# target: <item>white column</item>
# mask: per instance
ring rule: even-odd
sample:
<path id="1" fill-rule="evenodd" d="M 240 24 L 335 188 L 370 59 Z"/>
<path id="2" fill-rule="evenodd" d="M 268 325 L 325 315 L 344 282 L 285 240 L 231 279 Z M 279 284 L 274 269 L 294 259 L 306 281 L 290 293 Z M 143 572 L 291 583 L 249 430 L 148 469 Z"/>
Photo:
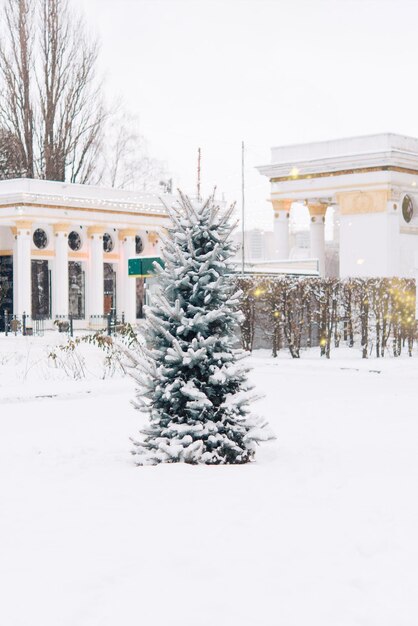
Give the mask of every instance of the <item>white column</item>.
<path id="1" fill-rule="evenodd" d="M 128 260 L 136 256 L 135 243 L 135 237 L 136 233 L 135 229 L 126 229 L 119 232 L 120 246 L 119 278 L 118 283 L 119 287 L 118 308 L 118 315 L 124 313 L 125 321 L 132 324 L 136 322 L 136 281 L 135 277 L 129 277 L 128 272 Z"/>
<path id="2" fill-rule="evenodd" d="M 319 202 L 309 202 L 308 206 L 311 219 L 310 224 L 310 257 L 318 260 L 319 270 L 319 275 L 324 278 L 325 274 L 325 216 L 327 205 Z"/>
<path id="3" fill-rule="evenodd" d="M 52 307 L 54 316 L 64 317 L 68 317 L 69 311 L 69 288 L 68 265 L 68 240 L 69 224 L 54 224 L 55 244 L 55 256 L 53 270 L 53 283 L 52 287 L 53 293 L 53 298 Z"/>
<path id="4" fill-rule="evenodd" d="M 18 265 L 17 252 L 17 229 L 14 225 L 11 229 L 13 237 L 13 311 L 16 315 L 17 311 L 17 299 L 18 301 L 17 295 L 18 273 L 17 269 Z"/>
<path id="5" fill-rule="evenodd" d="M 88 286 L 88 315 L 93 316 L 103 316 L 104 312 L 104 269 L 103 240 L 104 228 L 94 226 L 88 228 L 89 246 L 89 259 L 87 269 L 88 274 L 87 278 Z"/>
<path id="6" fill-rule="evenodd" d="M 414 252 L 414 276 L 416 283 L 417 286 L 418 284 L 418 252 Z M 418 289 L 417 292 L 415 303 L 415 319 L 418 320 Z"/>
<path id="7" fill-rule="evenodd" d="M 31 315 L 31 310 L 32 306 L 31 299 L 31 223 L 26 221 L 16 222 L 16 262 L 15 281 L 16 297 L 15 301 L 16 305 L 15 314 L 20 316 L 24 313 Z"/>
<path id="8" fill-rule="evenodd" d="M 290 211 L 292 200 L 288 199 L 282 200 L 272 200 L 274 212 L 274 231 L 275 253 L 275 257 L 279 260 L 284 260 L 289 258 L 289 223 Z"/>
<path id="9" fill-rule="evenodd" d="M 401 235 L 399 225 L 399 219 L 398 210 L 399 202 L 395 202 L 391 200 L 387 202 L 387 223 L 386 264 L 386 276 L 391 277 L 405 275 L 402 273 L 401 260 Z"/>
<path id="10" fill-rule="evenodd" d="M 333 215 L 333 236 L 334 244 L 339 245 L 340 237 L 340 222 L 341 218 L 340 209 L 339 205 L 333 205 L 334 214 Z"/>

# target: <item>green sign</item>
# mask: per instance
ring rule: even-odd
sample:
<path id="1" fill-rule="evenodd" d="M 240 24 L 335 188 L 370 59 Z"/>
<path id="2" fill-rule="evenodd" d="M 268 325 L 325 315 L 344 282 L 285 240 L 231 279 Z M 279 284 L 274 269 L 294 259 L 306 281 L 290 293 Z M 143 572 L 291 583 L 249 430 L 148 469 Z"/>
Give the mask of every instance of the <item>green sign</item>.
<path id="1" fill-rule="evenodd" d="M 154 272 L 154 262 L 158 263 L 160 266 L 164 267 L 164 261 L 159 257 L 143 257 L 139 258 L 128 259 L 128 275 L 134 277 L 146 277 L 152 275 Z"/>

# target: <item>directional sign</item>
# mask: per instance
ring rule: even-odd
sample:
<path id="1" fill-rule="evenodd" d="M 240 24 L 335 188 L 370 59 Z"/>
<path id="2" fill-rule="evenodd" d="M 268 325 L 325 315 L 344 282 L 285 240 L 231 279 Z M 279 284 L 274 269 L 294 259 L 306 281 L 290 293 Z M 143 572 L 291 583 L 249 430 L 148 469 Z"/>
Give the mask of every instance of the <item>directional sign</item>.
<path id="1" fill-rule="evenodd" d="M 138 258 L 133 258 L 128 260 L 128 275 L 132 277 L 144 277 L 151 276 L 154 272 L 154 262 L 157 262 L 160 266 L 164 267 L 164 261 L 159 257 L 142 257 Z"/>

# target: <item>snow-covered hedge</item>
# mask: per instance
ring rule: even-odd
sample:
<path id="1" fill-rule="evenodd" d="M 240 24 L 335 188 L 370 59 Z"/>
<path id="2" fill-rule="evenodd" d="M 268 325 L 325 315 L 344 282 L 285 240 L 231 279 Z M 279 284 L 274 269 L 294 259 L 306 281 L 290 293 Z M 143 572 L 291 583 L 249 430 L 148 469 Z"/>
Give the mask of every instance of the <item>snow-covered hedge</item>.
<path id="1" fill-rule="evenodd" d="M 242 346 L 247 350 L 252 350 L 256 331 L 261 331 L 269 340 L 274 357 L 282 347 L 289 349 L 293 358 L 300 358 L 301 347 L 319 346 L 322 355 L 330 357 L 331 347 L 337 348 L 343 342 L 350 347 L 360 346 L 363 359 L 373 353 L 380 358 L 388 353 L 398 357 L 405 347 L 411 356 L 417 329 L 415 318 L 415 281 L 411 279 L 387 278 L 357 278 L 342 280 L 334 278 L 266 277 L 234 277 L 237 288 L 242 290 L 241 307 L 244 314 L 244 320 L 241 326 Z"/>

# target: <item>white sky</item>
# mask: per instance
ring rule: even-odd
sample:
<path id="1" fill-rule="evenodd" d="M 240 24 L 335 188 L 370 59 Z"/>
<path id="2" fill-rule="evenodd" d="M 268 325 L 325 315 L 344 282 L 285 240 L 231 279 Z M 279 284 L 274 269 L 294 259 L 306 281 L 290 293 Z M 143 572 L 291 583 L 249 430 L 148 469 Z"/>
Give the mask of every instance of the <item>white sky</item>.
<path id="1" fill-rule="evenodd" d="M 141 130 L 148 140 L 151 155 L 166 161 L 176 183 L 188 192 L 195 190 L 197 147 L 202 147 L 202 191 L 207 192 L 216 184 L 229 200 L 241 200 L 241 140 L 246 141 L 247 214 L 250 225 L 271 228 L 271 205 L 266 202 L 270 185 L 253 167 L 270 161 L 270 146 L 379 132 L 395 132 L 418 136 L 418 0 L 73 0 L 74 4 L 82 7 L 89 23 L 102 41 L 101 62 L 110 95 L 121 95 L 128 108 L 140 118 Z"/>

